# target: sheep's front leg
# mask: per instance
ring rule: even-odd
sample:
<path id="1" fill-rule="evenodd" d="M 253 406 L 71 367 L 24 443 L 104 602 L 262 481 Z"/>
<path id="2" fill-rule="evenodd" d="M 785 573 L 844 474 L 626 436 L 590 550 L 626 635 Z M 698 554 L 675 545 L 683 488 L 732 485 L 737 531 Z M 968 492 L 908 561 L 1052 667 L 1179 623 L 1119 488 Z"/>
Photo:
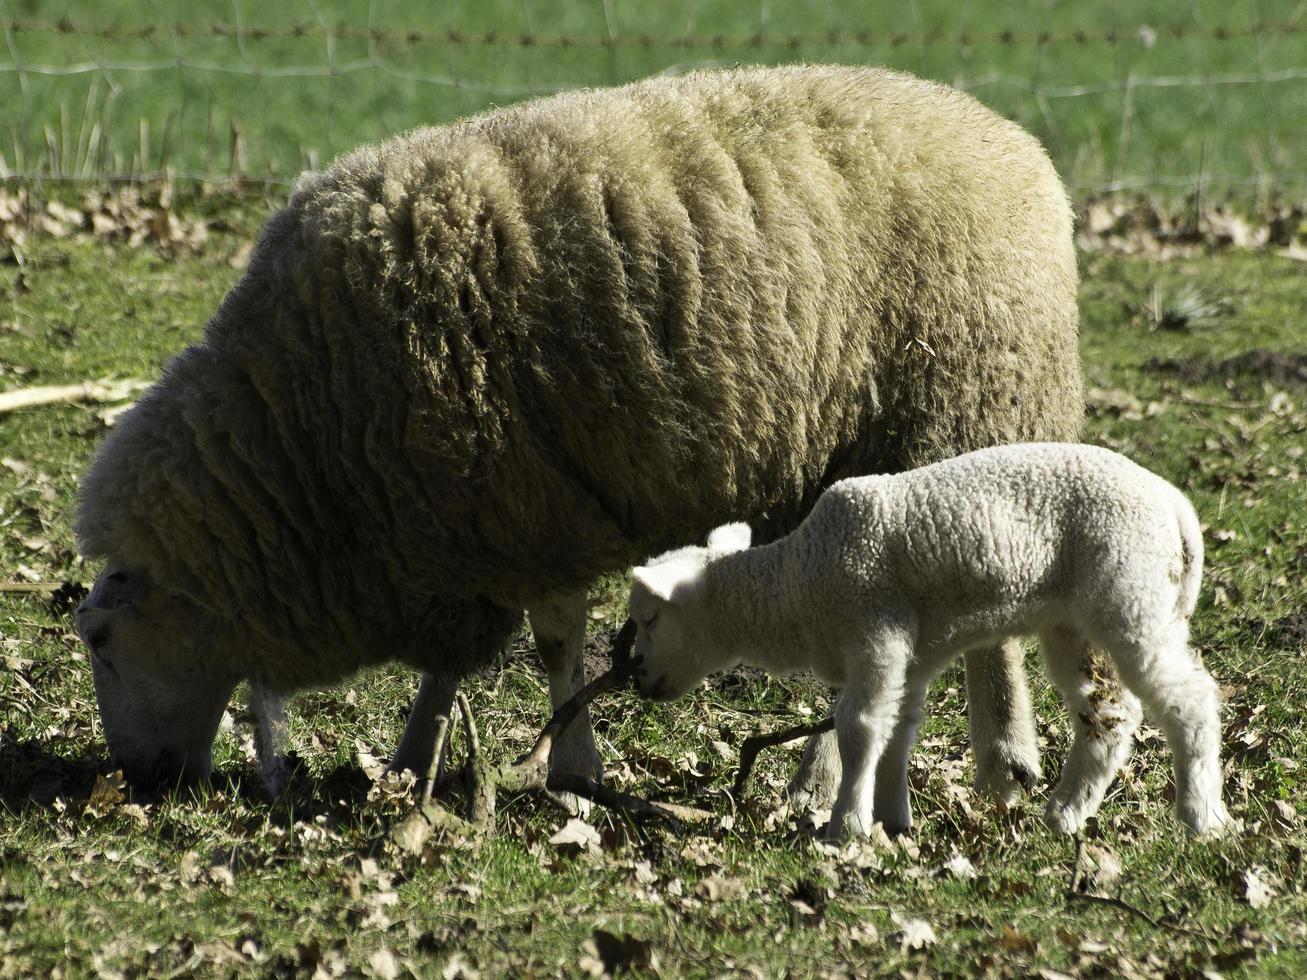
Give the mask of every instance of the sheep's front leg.
<path id="1" fill-rule="evenodd" d="M 548 675 L 552 707 L 556 709 L 569 700 L 585 685 L 584 648 L 587 595 L 582 592 L 562 596 L 527 609 L 537 649 Z M 601 780 L 603 773 L 602 759 L 595 745 L 588 709 L 583 710 L 562 734 L 554 745 L 550 759 L 550 771 L 556 773 L 575 773 Z M 583 802 L 568 799 L 569 803 L 578 802 L 578 809 L 586 808 Z"/>
<path id="2" fill-rule="evenodd" d="M 907 629 L 899 626 L 882 627 L 862 648 L 850 654 L 846 682 L 835 715 L 835 729 L 843 775 L 825 836 L 832 841 L 855 835 L 868 835 L 874 822 L 876 775 L 878 765 L 895 732 L 907 685 L 907 669 L 912 656 L 913 638 Z"/>
<path id="3" fill-rule="evenodd" d="M 1019 640 L 1011 639 L 998 646 L 969 651 L 965 655 L 967 699 L 971 742 L 976 762 L 976 789 L 1010 803 L 1035 785 L 1041 774 L 1032 707 L 1024 670 L 1024 653 Z"/>
<path id="4" fill-rule="evenodd" d="M 404 730 L 389 769 L 395 772 L 410 770 L 421 780 L 428 771 L 432 759 L 437 722 L 440 717 L 449 718 L 457 688 L 457 682 L 439 679 L 430 673 L 424 673 Z M 439 760 L 438 776 L 445 766 L 445 758 Z"/>
<path id="5" fill-rule="evenodd" d="M 280 694 L 258 682 L 250 681 L 247 701 L 256 719 L 255 748 L 265 786 L 270 796 L 277 796 L 283 789 L 290 770 L 288 725 L 284 701 Z"/>

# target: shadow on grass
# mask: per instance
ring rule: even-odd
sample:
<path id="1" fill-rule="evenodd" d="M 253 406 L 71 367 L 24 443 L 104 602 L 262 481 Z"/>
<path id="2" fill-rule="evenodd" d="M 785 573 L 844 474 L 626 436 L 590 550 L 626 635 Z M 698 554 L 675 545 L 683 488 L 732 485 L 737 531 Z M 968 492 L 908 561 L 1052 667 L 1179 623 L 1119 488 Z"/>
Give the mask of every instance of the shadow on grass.
<path id="1" fill-rule="evenodd" d="M 282 814 L 313 815 L 363 806 L 372 783 L 358 766 L 347 764 L 314 776 L 297 764 L 284 790 L 273 800 L 255 773 L 247 768 L 236 767 L 216 769 L 206 783 L 190 788 L 160 787 L 128 790 L 125 797 L 138 804 L 157 803 L 169 796 L 185 797 L 189 793 L 200 803 L 206 795 L 217 793 L 230 799 L 270 808 L 269 816 L 277 823 Z M 0 808 L 16 814 L 32 808 L 44 810 L 61 800 L 65 805 L 80 806 L 89 801 L 99 779 L 113 774 L 107 754 L 93 752 L 71 758 L 56 753 L 49 741 L 14 739 L 9 731 L 0 734 Z"/>

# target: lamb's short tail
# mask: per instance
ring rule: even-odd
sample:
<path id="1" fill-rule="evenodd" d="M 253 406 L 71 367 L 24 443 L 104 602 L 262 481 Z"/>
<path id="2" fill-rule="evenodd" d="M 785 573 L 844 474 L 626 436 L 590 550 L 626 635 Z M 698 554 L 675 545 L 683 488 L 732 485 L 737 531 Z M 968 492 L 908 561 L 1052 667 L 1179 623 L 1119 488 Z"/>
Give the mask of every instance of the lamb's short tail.
<path id="1" fill-rule="evenodd" d="M 1178 618 L 1187 620 L 1192 614 L 1196 605 L 1202 576 L 1203 558 L 1203 542 L 1201 528 L 1197 515 L 1187 498 L 1177 491 L 1177 505 L 1175 511 L 1181 546 L 1181 562 L 1179 588 L 1176 612 Z"/>

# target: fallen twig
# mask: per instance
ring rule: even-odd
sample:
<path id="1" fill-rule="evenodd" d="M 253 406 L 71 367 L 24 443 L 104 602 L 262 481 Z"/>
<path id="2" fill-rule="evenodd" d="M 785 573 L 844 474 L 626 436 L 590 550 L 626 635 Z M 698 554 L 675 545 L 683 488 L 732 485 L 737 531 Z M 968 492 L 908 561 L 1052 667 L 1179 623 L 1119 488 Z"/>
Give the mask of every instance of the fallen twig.
<path id="1" fill-rule="evenodd" d="M 57 592 L 63 583 L 57 582 L 19 582 L 15 583 L 0 583 L 0 593 L 9 594 L 44 594 Z"/>
<path id="2" fill-rule="evenodd" d="M 682 823 L 702 823 L 713 819 L 714 813 L 697 808 L 659 801 L 651 801 L 615 790 L 583 775 L 568 773 L 549 776 L 546 782 L 550 791 L 570 793 L 611 809 L 627 812 L 636 817 L 656 818 L 667 821 L 677 830 Z"/>
<path id="3" fill-rule="evenodd" d="M 150 382 L 139 380 L 121 381 L 90 381 L 72 385 L 40 386 L 0 392 L 0 414 L 22 409 L 52 404 L 66 404 L 84 402 L 114 402 L 126 400 L 148 387 Z"/>
<path id="4" fill-rule="evenodd" d="M 548 774 L 549 757 L 557 738 L 597 696 L 625 685 L 634 675 L 638 663 L 630 656 L 636 633 L 634 622 L 628 621 L 614 638 L 609 651 L 613 666 L 559 707 L 541 731 L 531 749 L 515 763 L 493 767 L 485 762 L 471 708 L 464 694 L 457 694 L 457 704 L 468 737 L 468 756 L 464 771 L 468 798 L 466 821 L 448 819 L 440 808 L 428 802 L 435 768 L 428 772 L 420 812 L 426 816 L 427 823 L 434 826 L 434 813 L 450 827 L 484 827 L 493 820 L 499 792 L 570 793 L 614 810 L 626 812 L 637 818 L 657 818 L 678 826 L 683 823 L 700 823 L 713 818 L 709 811 L 676 804 L 649 801 L 610 788 L 579 774 Z M 434 759 L 438 759 L 448 725 L 447 720 L 437 721 Z"/>
<path id="5" fill-rule="evenodd" d="M 1171 924 L 1154 918 L 1141 909 L 1117 897 L 1106 896 L 1085 892 L 1080 890 L 1083 879 L 1082 871 L 1085 848 L 1085 839 L 1077 834 L 1077 844 L 1071 878 L 1066 895 L 1068 906 L 1076 901 L 1114 908 L 1123 911 L 1140 919 L 1153 928 L 1215 941 L 1219 938 L 1202 931 Z"/>
<path id="6" fill-rule="evenodd" d="M 433 741 L 434 747 L 434 753 L 428 765 L 424 780 L 421 803 L 425 804 L 430 802 L 433 795 L 438 772 L 440 768 L 450 724 L 450 719 L 448 715 L 440 715 L 436 720 L 436 728 Z"/>
<path id="7" fill-rule="evenodd" d="M 633 676 L 636 666 L 630 655 L 635 635 L 634 625 L 629 619 L 614 639 L 610 650 L 613 666 L 605 673 L 592 681 L 557 709 L 538 737 L 531 750 L 511 766 L 501 767 L 497 785 L 509 791 L 519 791 L 528 788 L 545 788 L 545 776 L 551 751 L 556 740 L 588 704 L 600 695 L 623 685 Z"/>
<path id="8" fill-rule="evenodd" d="M 753 735 L 747 738 L 741 747 L 739 768 L 733 787 L 733 795 L 737 801 L 742 798 L 757 757 L 763 749 L 782 744 L 802 738 L 822 734 L 834 728 L 834 717 L 829 717 L 820 722 L 795 726 L 777 732 Z"/>
<path id="9" fill-rule="evenodd" d="M 475 824 L 484 825 L 492 823 L 496 810 L 496 801 L 498 782 L 496 769 L 489 767 L 481 753 L 479 736 L 471 708 L 465 694 L 461 691 L 455 696 L 463 723 L 468 744 L 467 759 L 464 771 L 467 796 L 467 819 Z"/>

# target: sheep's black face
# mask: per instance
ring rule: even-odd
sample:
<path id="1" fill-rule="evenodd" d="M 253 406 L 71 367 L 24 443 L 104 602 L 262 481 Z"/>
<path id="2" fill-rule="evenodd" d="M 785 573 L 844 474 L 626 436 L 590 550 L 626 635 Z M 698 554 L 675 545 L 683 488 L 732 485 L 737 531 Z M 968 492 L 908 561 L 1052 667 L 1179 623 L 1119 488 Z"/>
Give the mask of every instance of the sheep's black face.
<path id="1" fill-rule="evenodd" d="M 171 785 L 204 779 L 210 771 L 212 743 L 224 708 L 238 679 L 234 673 L 213 666 L 213 634 L 200 610 L 177 594 L 153 588 L 147 573 L 111 565 L 100 575 L 89 597 L 76 611 L 77 630 L 90 650 L 97 702 L 113 764 L 135 785 Z"/>

